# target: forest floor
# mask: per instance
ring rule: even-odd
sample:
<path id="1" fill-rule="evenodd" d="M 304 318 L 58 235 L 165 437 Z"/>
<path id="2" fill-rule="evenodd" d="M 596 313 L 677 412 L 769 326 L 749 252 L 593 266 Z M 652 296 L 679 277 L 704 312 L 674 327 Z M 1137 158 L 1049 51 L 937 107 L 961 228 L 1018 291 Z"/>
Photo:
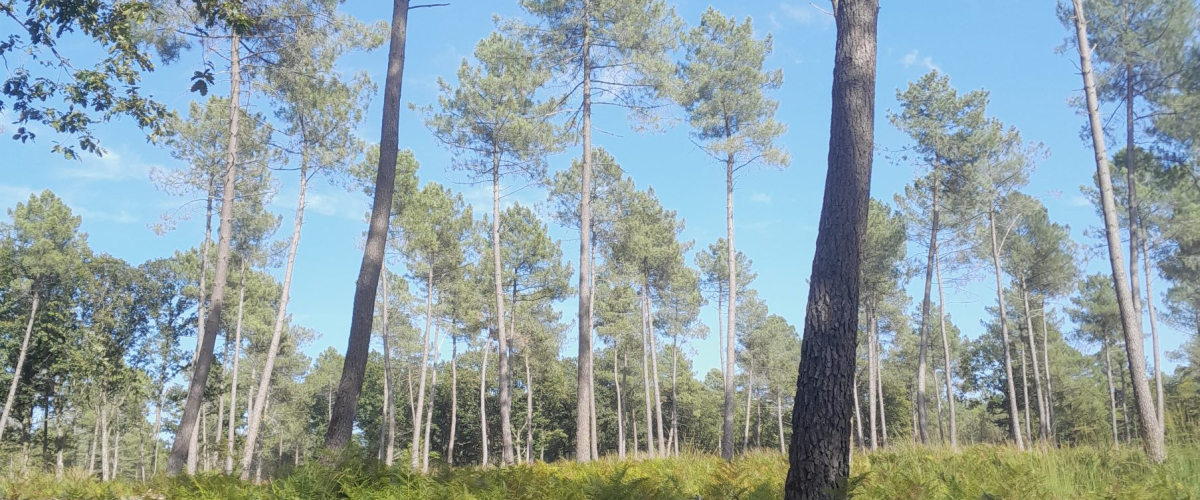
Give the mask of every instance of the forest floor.
<path id="1" fill-rule="evenodd" d="M 32 474 L 19 477 L 0 477 L 0 499 L 212 499 L 347 499 L 366 500 L 501 499 L 604 500 L 633 499 L 692 500 L 781 498 L 788 463 L 781 454 L 763 451 L 741 456 L 729 463 L 709 455 L 692 455 L 669 459 L 628 461 L 604 460 L 585 465 L 568 462 L 485 469 L 470 467 L 438 470 L 430 475 L 413 474 L 405 466 L 386 469 L 373 464 L 347 463 L 337 467 L 301 466 L 285 478 L 255 486 L 219 474 L 138 482 L 99 482 L 74 472 L 57 481 L 52 474 Z M 1200 499 L 1200 446 L 1170 448 L 1168 463 L 1151 467 L 1137 449 L 1078 448 L 1021 452 L 1008 447 L 974 446 L 955 452 L 945 449 L 911 447 L 854 456 L 848 497 L 856 499 L 1154 499 Z"/>

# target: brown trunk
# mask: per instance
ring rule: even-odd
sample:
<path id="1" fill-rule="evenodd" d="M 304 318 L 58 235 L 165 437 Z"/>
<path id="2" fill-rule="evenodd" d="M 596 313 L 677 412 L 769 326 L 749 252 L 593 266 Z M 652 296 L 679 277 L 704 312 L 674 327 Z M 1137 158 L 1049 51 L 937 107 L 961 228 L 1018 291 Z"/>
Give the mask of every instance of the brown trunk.
<path id="1" fill-rule="evenodd" d="M 590 21 L 588 16 L 589 0 L 583 0 L 584 19 L 583 23 L 582 66 L 582 138 L 583 144 L 581 176 L 579 287 L 577 318 L 579 342 L 576 405 L 576 444 L 575 453 L 577 461 L 586 462 L 592 459 L 592 435 L 591 402 L 592 362 L 591 323 L 588 311 L 592 293 L 590 279 L 591 229 L 591 187 L 592 165 L 591 136 L 591 87 L 590 34 L 588 28 Z"/>
<path id="2" fill-rule="evenodd" d="M 385 80 L 379 160 L 370 222 L 361 266 L 357 281 L 347 350 L 333 414 L 325 438 L 324 447 L 338 453 L 351 439 L 368 356 L 379 274 L 382 267 L 390 217 L 394 202 L 395 168 L 398 151 L 399 119 L 409 0 L 394 0 L 387 73 Z"/>
<path id="3" fill-rule="evenodd" d="M 197 421 L 203 400 L 212 361 L 216 335 L 221 323 L 232 237 L 233 211 L 235 200 L 237 176 L 237 158 L 240 109 L 239 100 L 240 94 L 239 37 L 235 34 L 231 39 L 231 82 L 229 135 L 223 184 L 217 256 L 213 287 L 210 293 L 209 309 L 204 328 L 206 334 L 200 347 L 188 389 L 188 394 L 169 458 L 167 470 L 168 475 L 175 475 L 183 471 L 186 462 L 189 474 L 194 473 L 194 461 L 196 454 L 192 453 Z"/>
<path id="4" fill-rule="evenodd" d="M 1008 330 L 1008 317 L 1003 292 L 1004 288 L 1001 273 L 1002 267 L 1000 257 L 1000 244 L 997 238 L 994 207 L 988 211 L 993 263 L 996 282 L 996 290 L 1000 319 L 1000 326 L 1002 337 L 1002 348 L 1004 352 L 1004 360 L 1009 417 L 1010 437 L 1015 443 L 1019 451 L 1024 449 L 1024 440 L 1022 436 L 1021 425 L 1017 404 L 1017 395 L 1013 375 L 1010 337 Z"/>
<path id="5" fill-rule="evenodd" d="M 215 191 L 216 176 L 214 172 L 209 177 L 209 186 L 207 198 L 205 230 L 200 267 L 197 314 L 197 340 L 196 347 L 193 352 L 192 366 L 195 366 L 203 346 L 207 324 L 206 319 L 207 300 L 206 291 L 207 266 L 211 247 L 210 243 L 211 235 L 212 208 Z M 196 465 L 198 444 L 197 428 L 193 426 L 193 431 L 188 445 L 187 470 L 189 474 L 194 474 Z"/>
<path id="6" fill-rule="evenodd" d="M 751 403 L 753 391 L 753 376 L 754 376 L 752 360 L 748 360 L 747 371 L 747 377 L 745 386 L 746 398 L 746 407 L 744 424 L 743 447 L 743 453 L 748 451 L 749 436 L 751 416 Z"/>
<path id="7" fill-rule="evenodd" d="M 881 437 L 881 448 L 887 448 L 888 444 L 888 430 L 886 416 L 886 401 L 884 397 L 881 366 L 881 359 L 883 351 L 877 328 L 876 330 L 876 362 L 875 362 L 877 390 L 878 394 L 877 397 L 879 406 L 879 410 Z"/>
<path id="8" fill-rule="evenodd" d="M 1147 378 L 1139 309 L 1135 308 L 1130 282 L 1126 276 L 1123 258 L 1120 249 L 1119 225 L 1098 106 L 1098 100 L 1090 56 L 1090 47 L 1083 10 L 1083 0 L 1073 0 L 1073 11 L 1076 28 L 1076 38 L 1080 59 L 1090 125 L 1092 136 L 1100 195 L 1109 255 L 1121 318 L 1135 401 L 1140 419 L 1140 432 L 1144 449 L 1151 463 L 1162 463 L 1166 458 L 1164 434 L 1151 399 Z"/>
<path id="9" fill-rule="evenodd" d="M 678 441 L 679 435 L 678 424 L 677 401 L 677 362 L 679 350 L 678 341 L 678 332 L 674 333 L 673 340 L 671 386 L 671 422 L 672 452 L 674 456 L 678 457 L 679 453 Z"/>
<path id="10" fill-rule="evenodd" d="M 835 490 L 844 488 L 849 474 L 853 374 L 855 369 L 858 328 L 859 282 L 863 244 L 865 240 L 873 148 L 878 0 L 838 0 L 834 5 L 837 33 L 834 67 L 828 169 L 806 310 L 801 359 L 797 378 L 788 474 L 784 487 L 785 500 L 826 499 L 836 496 Z"/>
<path id="11" fill-rule="evenodd" d="M 1027 374 L 1025 349 L 1018 349 L 1022 381 L 1022 388 L 1023 394 L 1022 405 L 1022 409 L 1024 416 L 1024 436 L 1027 442 L 1032 442 L 1033 438 L 1031 427 L 1030 405 L 1029 398 L 1029 380 Z"/>
<path id="12" fill-rule="evenodd" d="M 491 232 L 491 246 L 493 261 L 493 275 L 498 337 L 498 382 L 501 426 L 502 460 L 503 465 L 512 465 L 514 457 L 511 422 L 511 398 L 509 385 L 508 342 L 504 323 L 505 311 L 502 278 L 502 263 L 500 249 L 500 229 L 499 180 L 500 158 L 498 150 L 493 149 L 492 188 L 493 214 Z"/>
<path id="13" fill-rule="evenodd" d="M 953 385 L 953 371 L 951 367 L 951 358 L 946 329 L 944 308 L 945 298 L 941 276 L 940 257 L 935 262 L 935 268 L 939 298 L 939 313 L 940 330 L 943 348 L 946 397 L 949 417 L 949 437 L 951 449 L 957 448 L 957 432 L 956 403 Z"/>
<path id="14" fill-rule="evenodd" d="M 14 402 L 19 382 L 22 377 L 22 372 L 30 341 L 33 327 L 39 303 L 40 291 L 36 282 L 31 285 L 33 292 L 32 300 L 29 317 L 27 321 L 26 327 L 13 376 L 8 392 L 2 414 L 0 414 L 0 438 L 2 438 Z"/>

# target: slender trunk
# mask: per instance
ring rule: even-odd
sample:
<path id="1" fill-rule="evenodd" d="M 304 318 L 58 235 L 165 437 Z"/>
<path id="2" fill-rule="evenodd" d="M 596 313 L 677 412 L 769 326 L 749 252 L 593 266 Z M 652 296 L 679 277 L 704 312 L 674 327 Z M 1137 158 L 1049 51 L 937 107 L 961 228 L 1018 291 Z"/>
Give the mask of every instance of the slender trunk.
<path id="1" fill-rule="evenodd" d="M 728 311 L 725 319 L 727 323 L 726 327 L 727 337 L 725 357 L 726 369 L 722 428 L 721 455 L 727 461 L 732 459 L 734 452 L 734 398 L 735 388 L 734 383 L 736 326 L 735 328 L 737 292 L 738 287 L 734 233 L 733 192 L 734 157 L 731 151 L 726 158 L 726 180 L 727 268 L 729 273 L 728 282 Z M 728 118 L 725 135 L 729 136 Z"/>
<path id="2" fill-rule="evenodd" d="M 121 431 L 120 420 L 121 416 L 118 412 L 117 419 L 117 423 L 114 429 L 115 433 L 114 438 L 114 445 L 113 456 L 111 461 L 112 471 L 110 475 L 110 479 L 117 479 L 120 468 L 119 469 L 120 461 L 120 453 Z"/>
<path id="3" fill-rule="evenodd" d="M 111 478 L 111 468 L 109 450 L 109 433 L 107 393 L 102 389 L 99 410 L 100 434 L 100 453 L 101 457 L 100 464 L 102 481 L 109 481 Z"/>
<path id="4" fill-rule="evenodd" d="M 877 400 L 879 382 L 877 374 L 877 321 L 875 320 L 874 305 L 873 301 L 867 301 L 868 339 L 868 409 L 870 440 L 870 450 L 878 450 L 877 409 L 882 404 L 881 399 Z"/>
<path id="5" fill-rule="evenodd" d="M 486 410 L 486 373 L 488 356 L 490 349 L 490 335 L 484 339 L 483 352 L 483 357 L 480 374 L 480 408 L 481 430 L 481 449 L 482 453 L 481 466 L 487 468 L 489 459 L 489 447 Z"/>
<path id="6" fill-rule="evenodd" d="M 197 340 L 196 347 L 193 352 L 192 366 L 195 367 L 204 343 L 207 329 L 206 313 L 207 305 L 206 287 L 207 267 L 211 247 L 210 243 L 211 237 L 212 208 L 215 192 L 216 174 L 210 174 L 206 206 L 205 236 L 202 245 L 202 256 L 200 266 L 197 313 Z M 187 466 L 187 471 L 190 475 L 195 472 L 196 461 L 197 457 L 196 452 L 198 445 L 197 427 L 193 427 L 188 446 Z"/>
<path id="7" fill-rule="evenodd" d="M 1034 381 L 1038 414 L 1038 440 L 1044 443 L 1048 440 L 1049 428 L 1049 420 L 1041 378 L 1041 369 L 1035 339 L 1029 302 L 1029 294 L 1022 279 L 1021 287 L 1026 323 L 1027 340 L 1028 342 L 1034 375 Z"/>
<path id="8" fill-rule="evenodd" d="M 886 401 L 884 397 L 881 366 L 882 346 L 878 333 L 877 326 L 873 325 L 876 329 L 876 361 L 875 365 L 876 369 L 877 396 L 879 407 L 879 411 L 881 434 L 881 440 L 880 444 L 882 448 L 887 448 L 888 444 L 888 430 L 886 418 Z"/>
<path id="9" fill-rule="evenodd" d="M 1023 394 L 1022 405 L 1022 409 L 1024 416 L 1024 435 L 1027 442 L 1031 442 L 1033 438 L 1031 427 L 1030 405 L 1029 396 L 1029 380 L 1027 374 L 1026 366 L 1027 362 L 1024 348 L 1018 349 L 1019 354 L 1020 368 L 1022 379 L 1022 388 Z"/>
<path id="10" fill-rule="evenodd" d="M 854 415 L 854 419 L 856 427 L 857 438 L 859 446 L 863 446 L 865 442 L 862 420 L 862 414 L 860 406 L 860 397 L 857 382 L 857 376 L 855 375 L 853 382 Z"/>
<path id="11" fill-rule="evenodd" d="M 679 350 L 678 341 L 678 332 L 676 331 L 673 337 L 672 366 L 671 379 L 671 433 L 672 439 L 673 455 L 677 457 L 679 455 L 678 442 L 678 424 L 677 401 L 677 363 Z"/>
<path id="12" fill-rule="evenodd" d="M 418 470 L 420 463 L 420 425 L 425 406 L 425 394 L 427 371 L 429 359 L 430 332 L 433 321 L 432 307 L 433 303 L 434 275 L 432 260 L 428 265 L 427 276 L 425 326 L 422 341 L 422 354 L 419 368 L 420 372 L 417 396 L 417 402 L 413 416 L 413 432 L 411 444 L 411 470 Z M 497 323 L 503 324 L 503 318 L 498 318 Z M 481 404 L 482 402 L 483 386 L 481 382 Z"/>
<path id="13" fill-rule="evenodd" d="M 216 334 L 220 327 L 229 263 L 237 177 L 237 161 L 240 108 L 240 82 L 239 37 L 235 34 L 231 39 L 231 81 L 229 134 L 223 183 L 217 256 L 213 287 L 210 293 L 208 314 L 205 319 L 204 336 L 189 384 L 187 398 L 168 462 L 167 473 L 172 476 L 182 472 L 187 464 L 189 474 L 194 473 L 194 448 L 197 419 L 202 403 L 213 356 Z"/>
<path id="14" fill-rule="evenodd" d="M 498 382 L 501 426 L 502 460 L 503 465 L 511 465 L 514 460 L 511 420 L 511 398 L 509 390 L 508 342 L 504 323 L 505 309 L 502 280 L 502 263 L 500 251 L 500 226 L 499 183 L 500 155 L 498 150 L 493 147 L 492 189 L 493 212 L 491 232 L 491 246 L 493 261 L 493 275 L 498 337 L 498 368 L 499 378 Z"/>
<path id="15" fill-rule="evenodd" d="M 745 388 L 746 396 L 746 412 L 744 424 L 743 447 L 743 454 L 749 450 L 748 446 L 751 415 L 751 403 L 753 391 L 753 378 L 754 374 L 752 361 L 748 359 L 747 370 L 747 376 Z"/>
<path id="16" fill-rule="evenodd" d="M 940 331 L 943 349 L 946 398 L 949 417 L 949 439 L 952 450 L 957 448 L 957 430 L 956 403 L 953 382 L 953 374 L 950 351 L 946 328 L 944 307 L 945 299 L 941 276 L 940 257 L 934 261 L 939 298 L 939 315 Z"/>
<path id="17" fill-rule="evenodd" d="M 648 287 L 643 283 L 641 298 L 643 361 L 642 367 L 644 395 L 647 441 L 647 450 L 648 456 L 653 459 L 656 455 L 653 422 L 653 409 L 651 399 L 649 357 L 649 337 L 652 333 L 650 332 L 648 307 L 649 303 Z"/>
<path id="18" fill-rule="evenodd" d="M 1126 114 L 1126 133 L 1125 164 L 1126 169 L 1129 249 L 1130 253 L 1129 264 L 1129 289 L 1132 302 L 1132 315 L 1140 334 L 1143 323 L 1140 287 L 1140 273 L 1138 268 L 1139 254 L 1143 247 L 1141 229 L 1141 222 L 1137 197 L 1136 154 L 1134 116 L 1134 70 L 1131 63 L 1126 63 L 1125 68 Z M 1165 432 L 1164 420 L 1160 409 L 1149 399 L 1147 404 L 1153 406 L 1155 420 L 1159 428 Z M 1160 400 L 1162 395 L 1158 360 L 1156 357 L 1155 366 L 1157 394 Z M 1131 18 L 1131 5 L 1125 5 L 1127 15 Z M 1139 334 L 1139 343 L 1144 345 L 1144 338 Z M 1156 344 L 1154 348 L 1156 356 L 1159 350 Z M 1148 294 L 1147 301 L 1153 301 Z M 1147 273 L 1147 286 L 1149 281 L 1149 274 Z"/>
<path id="19" fill-rule="evenodd" d="M 657 355 L 656 334 L 652 322 L 648 332 L 648 336 L 651 367 L 651 372 L 655 411 L 658 439 L 659 451 L 659 455 L 664 457 L 668 455 L 668 448 L 663 417 L 660 388 Z M 652 317 L 652 306 L 648 293 L 647 295 L 647 312 L 648 316 Z M 645 288 L 649 293 L 649 285 Z"/>
<path id="20" fill-rule="evenodd" d="M 592 460 L 591 428 L 592 360 L 591 323 L 588 311 L 592 293 L 590 279 L 591 229 L 591 187 L 592 165 L 591 136 L 591 66 L 590 53 L 591 35 L 589 31 L 589 0 L 583 0 L 584 20 L 582 24 L 583 33 L 582 54 L 582 138 L 583 144 L 581 176 L 579 279 L 579 289 L 577 315 L 579 344 L 576 404 L 576 461 L 585 462 Z"/>
<path id="21" fill-rule="evenodd" d="M 2 414 L 0 417 L 0 438 L 1 438 L 9 420 L 9 416 L 15 399 L 19 382 L 22 377 L 22 372 L 27 354 L 34 322 L 39 304 L 40 294 L 38 283 L 34 282 L 31 286 L 33 293 L 30 312 L 18 357 L 17 362 L 9 388 Z"/>
<path id="22" fill-rule="evenodd" d="M 249 416 L 241 465 L 241 479 L 244 481 L 249 479 L 254 449 L 265 408 L 274 366 L 287 318 L 287 311 L 290 295 L 290 290 L 295 260 L 301 235 L 305 205 L 305 196 L 309 179 L 308 172 L 308 154 L 303 152 L 299 172 L 300 179 L 296 214 L 293 231 L 288 251 L 278 308 L 274 323 L 270 345 L 267 351 L 257 396 L 257 400 L 253 401 L 252 411 Z"/>
<path id="23" fill-rule="evenodd" d="M 239 373 L 239 364 L 242 328 L 244 312 L 245 286 L 245 258 L 242 258 L 241 270 L 238 311 L 232 355 L 232 368 L 229 411 L 226 444 L 226 454 L 223 471 L 228 475 L 233 473 L 233 461 L 237 408 L 237 393 Z"/>
<path id="24" fill-rule="evenodd" d="M 639 440 L 637 422 L 637 409 L 633 407 L 631 419 L 632 423 L 633 443 L 633 455 L 634 459 L 637 459 L 640 447 Z"/>
<path id="25" fill-rule="evenodd" d="M 618 437 L 618 458 L 623 461 L 626 456 L 626 439 L 624 423 L 624 411 L 622 389 L 621 390 L 622 383 L 618 375 L 618 368 L 620 340 L 620 330 L 618 330 L 618 336 L 613 345 L 613 371 L 614 383 L 616 394 Z"/>
<path id="26" fill-rule="evenodd" d="M 1050 438 L 1054 441 L 1056 433 L 1056 416 L 1053 403 L 1053 389 L 1050 364 L 1048 335 L 1047 322 L 1047 312 L 1044 295 L 1041 299 L 1041 325 L 1043 345 L 1042 351 L 1045 371 L 1046 391 L 1046 402 L 1049 425 Z"/>
<path id="27" fill-rule="evenodd" d="M 432 416 L 434 408 L 434 404 L 438 374 L 436 367 L 437 360 L 440 354 L 440 344 L 439 335 L 435 329 L 434 336 L 434 356 L 433 356 L 435 367 L 431 369 L 432 375 L 432 379 L 430 385 L 430 393 L 429 402 L 425 419 L 425 426 L 421 470 L 423 474 L 429 473 L 429 463 L 431 443 Z"/>
<path id="28" fill-rule="evenodd" d="M 55 479 L 61 481 L 63 477 L 64 468 L 64 458 L 65 436 L 61 421 L 62 417 L 63 402 L 59 400 L 60 396 L 56 396 L 54 409 L 55 417 Z"/>
<path id="29" fill-rule="evenodd" d="M 940 390 L 937 389 L 938 384 L 938 373 L 936 369 L 932 369 L 933 384 L 935 388 L 933 392 L 937 410 L 937 424 L 939 435 L 939 441 L 944 444 L 946 442 L 945 429 L 943 423 L 943 417 L 944 413 L 943 409 L 942 400 L 940 396 Z"/>
<path id="30" fill-rule="evenodd" d="M 161 429 L 162 421 L 162 408 L 164 403 L 166 380 L 167 382 L 166 372 L 165 368 L 160 371 L 157 386 L 157 396 L 155 406 L 155 413 L 151 436 L 153 441 L 153 449 L 151 459 L 151 475 L 157 475 L 159 464 L 159 453 L 161 446 L 158 438 Z"/>
<path id="31" fill-rule="evenodd" d="M 939 190 L 940 179 L 938 178 L 940 157 L 935 154 L 935 158 L 932 175 L 932 203 L 931 228 L 925 270 L 924 291 L 922 303 L 918 352 L 918 364 L 916 386 L 917 426 L 920 444 L 928 444 L 928 417 L 926 388 L 928 348 L 928 339 L 932 326 L 930 320 L 932 282 L 938 251 L 938 238 L 940 207 Z"/>
<path id="32" fill-rule="evenodd" d="M 452 356 L 450 361 L 451 369 L 451 410 L 450 429 L 446 456 L 447 464 L 453 466 L 454 462 L 454 454 L 456 441 L 457 413 L 457 355 L 457 336 L 452 333 Z"/>
<path id="33" fill-rule="evenodd" d="M 96 454 L 99 442 L 101 421 L 99 415 L 99 411 L 97 411 L 91 441 L 89 445 L 88 464 L 88 474 L 89 478 L 94 478 L 95 470 Z"/>
<path id="34" fill-rule="evenodd" d="M 1098 105 L 1098 100 L 1090 56 L 1091 49 L 1083 11 L 1083 0 L 1072 0 L 1074 17 L 1089 119 L 1094 149 L 1097 174 L 1110 261 L 1126 343 L 1126 350 L 1137 409 L 1140 417 L 1140 431 L 1145 452 L 1152 463 L 1162 463 L 1166 458 L 1164 434 L 1151 399 L 1146 373 L 1145 360 L 1139 310 L 1134 307 L 1130 283 L 1125 275 L 1125 269 L 1120 247 L 1119 223 L 1117 219 L 1116 209 Z"/>
<path id="35" fill-rule="evenodd" d="M 1114 448 L 1119 448 L 1119 438 L 1116 413 L 1116 404 L 1115 387 L 1113 381 L 1112 366 L 1108 339 L 1103 340 L 1103 355 L 1105 359 L 1105 371 L 1110 403 L 1111 430 Z"/>
<path id="36" fill-rule="evenodd" d="M 384 371 L 384 409 L 386 416 L 386 432 L 381 432 L 385 437 L 383 458 L 386 466 L 391 467 L 394 462 L 395 436 L 395 392 L 392 373 L 392 363 L 390 346 L 389 319 L 389 299 L 390 291 L 388 287 L 386 264 L 382 269 L 380 277 L 383 291 L 382 304 L 382 324 L 381 331 L 383 343 Z"/>
<path id="37" fill-rule="evenodd" d="M 395 168 L 398 151 L 399 119 L 409 0 L 394 0 L 387 72 L 385 80 L 379 160 L 370 221 L 364 252 L 356 287 L 348 345 L 337 395 L 336 408 L 326 433 L 324 447 L 335 452 L 340 451 L 351 439 L 368 356 L 378 279 L 383 262 L 391 212 L 394 205 Z"/>
<path id="38" fill-rule="evenodd" d="M 776 395 L 777 409 L 778 432 L 779 442 L 779 446 L 781 454 L 786 454 L 786 445 L 784 439 L 783 412 L 782 405 L 783 407 L 782 399 L 782 395 Z"/>
<path id="39" fill-rule="evenodd" d="M 595 390 L 594 351 L 590 350 L 587 354 L 589 367 L 589 383 L 588 398 L 589 402 L 590 436 L 589 440 L 591 456 L 593 460 L 599 459 L 599 446 Z M 594 335 L 595 331 L 594 315 L 595 293 L 590 293 L 588 303 L 588 327 L 589 345 L 595 345 Z M 592 233 L 593 241 L 590 248 L 589 267 L 589 289 L 594 291 L 595 275 L 595 253 L 598 245 L 594 239 L 596 233 Z"/>
<path id="40" fill-rule="evenodd" d="M 526 416 L 525 425 L 526 429 L 525 460 L 526 463 L 532 463 L 533 431 L 533 378 L 529 359 L 531 352 L 528 351 L 529 347 L 527 345 L 527 351 L 524 356 L 526 385 Z"/>
<path id="41" fill-rule="evenodd" d="M 1008 330 L 1008 317 L 1003 293 L 1004 289 L 1001 273 L 1002 269 L 999 242 L 997 238 L 995 214 L 994 208 L 989 208 L 988 213 L 992 255 L 996 282 L 996 290 L 1000 319 L 1000 326 L 1002 337 L 1002 348 L 1004 352 L 1004 360 L 1010 431 L 1010 437 L 1015 443 L 1019 451 L 1024 449 L 1024 440 L 1022 436 L 1020 420 L 1017 405 L 1017 395 L 1013 375 L 1010 337 Z"/>
<path id="42" fill-rule="evenodd" d="M 1144 269 L 1146 280 L 1146 303 L 1152 337 L 1156 399 L 1156 412 L 1159 420 L 1158 425 L 1165 431 L 1165 407 L 1164 390 L 1161 366 L 1159 340 L 1154 304 L 1152 285 L 1152 274 L 1147 241 L 1147 237 L 1141 238 Z"/>
<path id="43" fill-rule="evenodd" d="M 793 431 L 789 453 L 789 469 L 784 486 L 784 500 L 832 499 L 837 488 L 843 488 L 850 472 L 852 391 L 858 339 L 858 307 L 860 303 L 860 271 L 865 239 L 874 141 L 875 74 L 876 70 L 878 0 L 838 0 L 834 4 L 837 34 L 834 62 L 828 167 L 805 316 L 804 339 L 796 383 L 796 399 L 792 413 Z"/>

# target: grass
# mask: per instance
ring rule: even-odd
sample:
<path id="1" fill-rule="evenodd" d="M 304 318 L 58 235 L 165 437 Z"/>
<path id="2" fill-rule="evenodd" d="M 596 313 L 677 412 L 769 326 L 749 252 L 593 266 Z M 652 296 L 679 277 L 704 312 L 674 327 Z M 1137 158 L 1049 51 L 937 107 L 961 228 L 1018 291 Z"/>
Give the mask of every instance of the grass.
<path id="1" fill-rule="evenodd" d="M 315 464 L 302 466 L 286 478 L 256 486 L 217 474 L 175 479 L 159 478 L 147 483 L 119 482 L 101 483 L 75 472 L 60 480 L 46 474 L 0 478 L 0 499 L 159 499 L 202 500 L 230 499 L 479 500 L 505 499 L 602 500 L 635 499 L 666 500 L 748 500 L 781 498 L 788 463 L 780 454 L 763 452 L 746 455 L 727 463 L 714 456 L 692 455 L 675 459 L 630 461 L 603 460 L 589 464 L 559 463 L 486 469 L 472 468 L 442 469 L 428 476 L 413 473 L 403 467 L 387 469 L 370 462 L 347 462 L 333 468 Z M 855 456 L 848 496 L 855 499 L 1118 499 L 1127 500 L 1200 499 L 1200 447 L 1173 448 L 1167 464 L 1150 466 L 1138 451 L 1080 448 L 1022 453 L 1008 447 L 974 446 L 957 452 L 933 448 L 906 448 Z"/>

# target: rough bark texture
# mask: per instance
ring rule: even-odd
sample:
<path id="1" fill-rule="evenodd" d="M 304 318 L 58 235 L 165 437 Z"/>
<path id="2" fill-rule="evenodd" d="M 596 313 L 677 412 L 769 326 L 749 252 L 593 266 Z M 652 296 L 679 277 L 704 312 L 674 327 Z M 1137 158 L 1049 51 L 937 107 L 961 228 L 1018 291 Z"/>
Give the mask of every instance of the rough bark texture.
<path id="1" fill-rule="evenodd" d="M 731 152 L 726 161 L 726 195 L 727 245 L 728 295 L 728 307 L 726 333 L 727 331 L 725 360 L 724 397 L 721 448 L 721 457 L 731 461 L 734 451 L 734 400 L 735 392 L 734 375 L 736 326 L 736 293 L 738 288 L 736 262 L 736 252 L 734 244 L 733 195 L 733 181 L 734 159 Z"/>
<path id="2" fill-rule="evenodd" d="M 338 453 L 350 441 L 366 368 L 379 275 L 382 266 L 394 194 L 395 173 L 399 134 L 399 119 L 409 0 L 394 0 L 387 73 L 385 78 L 379 162 L 372 209 L 362 263 L 356 285 L 347 350 L 331 418 L 324 441 L 324 448 Z"/>
<path id="3" fill-rule="evenodd" d="M 1113 280 L 1117 295 L 1135 401 L 1139 417 L 1143 448 L 1152 463 L 1162 463 L 1166 458 L 1165 438 L 1151 398 L 1147 379 L 1139 310 L 1135 309 L 1131 289 L 1124 266 L 1116 208 L 1098 104 L 1098 99 L 1090 57 L 1090 43 L 1087 37 L 1087 27 L 1083 9 L 1083 0 L 1072 0 L 1077 45 L 1084 84 L 1089 121 L 1092 137 L 1103 216 Z"/>
<path id="4" fill-rule="evenodd" d="M 837 33 L 834 66 L 828 171 L 815 251 L 792 421 L 793 430 L 784 498 L 790 500 L 834 498 L 849 476 L 851 399 L 858 331 L 859 277 L 866 222 L 872 164 L 878 0 L 840 0 L 834 4 Z"/>
<path id="5" fill-rule="evenodd" d="M 586 462 L 592 459 L 591 381 L 592 361 L 591 323 L 588 309 L 592 292 L 590 285 L 591 223 L 591 188 L 592 166 L 591 135 L 591 94 L 590 38 L 588 30 L 588 22 L 583 22 L 583 60 L 582 94 L 582 134 L 583 146 L 581 176 L 579 287 L 577 318 L 579 346 L 578 357 L 576 416 L 576 442 L 575 455 L 577 461 Z M 586 20 L 589 4 L 588 0 L 584 0 L 584 11 Z"/>
<path id="6" fill-rule="evenodd" d="M 190 473 L 194 472 L 194 453 L 189 453 L 194 447 L 193 433 L 197 431 L 196 426 L 212 362 L 216 335 L 220 325 L 225 293 L 232 236 L 233 214 L 237 176 L 237 157 L 240 109 L 239 100 L 240 92 L 239 39 L 236 35 L 231 38 L 231 82 L 229 135 L 222 191 L 217 257 L 214 278 L 204 330 L 206 334 L 200 347 L 188 389 L 188 395 L 174 440 L 167 468 L 168 476 L 182 472 L 186 462 Z"/>

